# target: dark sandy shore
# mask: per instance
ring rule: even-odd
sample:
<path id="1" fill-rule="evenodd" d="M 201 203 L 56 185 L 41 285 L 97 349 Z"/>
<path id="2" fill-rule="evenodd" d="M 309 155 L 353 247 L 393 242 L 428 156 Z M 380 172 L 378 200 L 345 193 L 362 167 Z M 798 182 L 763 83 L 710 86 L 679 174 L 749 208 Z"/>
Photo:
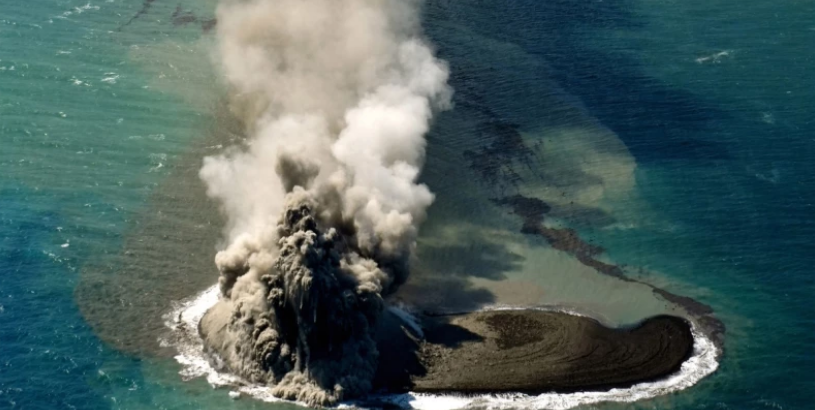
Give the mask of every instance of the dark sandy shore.
<path id="1" fill-rule="evenodd" d="M 518 392 L 531 393 L 603 390 L 618 387 L 625 388 L 641 382 L 658 379 L 675 372 L 692 353 L 693 341 L 690 326 L 684 319 L 668 316 L 650 318 L 636 327 L 628 329 L 610 329 L 591 319 L 561 313 L 530 310 L 489 311 L 421 318 L 424 329 L 424 339 L 417 338 L 394 317 L 386 317 L 379 331 L 380 349 L 380 369 L 377 377 L 378 387 L 392 391 L 484 393 L 497 392 Z"/>

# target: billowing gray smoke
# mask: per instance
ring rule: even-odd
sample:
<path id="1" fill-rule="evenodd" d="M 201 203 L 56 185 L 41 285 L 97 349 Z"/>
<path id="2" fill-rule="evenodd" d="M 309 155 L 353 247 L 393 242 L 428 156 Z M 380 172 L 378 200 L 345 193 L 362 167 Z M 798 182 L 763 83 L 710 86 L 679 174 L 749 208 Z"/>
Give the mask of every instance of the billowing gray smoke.
<path id="1" fill-rule="evenodd" d="M 421 40 L 417 0 L 223 0 L 217 9 L 219 57 L 231 93 L 233 113 L 245 122 L 250 133 L 244 146 L 233 148 L 224 155 L 206 158 L 200 174 L 208 186 L 208 195 L 219 200 L 228 219 L 226 248 L 216 255 L 222 299 L 203 318 L 199 328 L 208 348 L 225 368 L 254 382 L 269 384 L 276 395 L 319 406 L 369 392 L 378 361 L 372 332 L 382 308 L 382 299 L 405 281 L 418 227 L 434 197 L 427 187 L 416 182 L 425 155 L 425 138 L 433 111 L 448 105 L 447 67 L 433 56 L 429 47 Z"/>

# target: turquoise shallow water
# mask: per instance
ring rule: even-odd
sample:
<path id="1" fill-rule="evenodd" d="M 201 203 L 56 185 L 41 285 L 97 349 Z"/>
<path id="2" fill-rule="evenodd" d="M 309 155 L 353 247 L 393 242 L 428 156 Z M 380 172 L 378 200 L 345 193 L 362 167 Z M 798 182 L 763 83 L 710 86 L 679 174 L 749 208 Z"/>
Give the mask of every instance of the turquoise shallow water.
<path id="1" fill-rule="evenodd" d="M 728 328 L 721 369 L 695 387 L 668 397 L 631 404 L 599 407 L 810 409 L 815 317 L 811 310 L 815 183 L 810 160 L 815 152 L 815 78 L 810 45 L 815 43 L 814 7 L 805 2 L 617 2 L 521 1 L 506 4 L 475 1 L 430 1 L 425 12 L 425 31 L 451 65 L 457 107 L 440 118 L 430 140 L 426 181 L 440 195 L 419 248 L 427 256 L 419 271 L 443 267 L 453 273 L 446 284 L 464 287 L 473 278 L 492 291 L 462 292 L 473 302 L 582 300 L 582 307 L 622 323 L 653 312 L 659 303 L 633 293 L 604 293 L 614 285 L 546 252 L 546 244 L 516 238 L 518 222 L 484 205 L 486 197 L 518 192 L 558 203 L 557 193 L 564 192 L 562 222 L 607 249 L 607 258 L 625 266 L 628 274 L 710 304 Z M 133 278 L 86 279 L 105 264 L 111 272 L 138 273 L 116 258 L 159 213 L 175 217 L 204 212 L 196 204 L 168 207 L 173 202 L 156 199 L 167 187 L 195 183 L 178 170 L 212 137 L 218 104 L 207 52 L 211 35 L 202 34 L 201 22 L 213 13 L 214 2 L 43 1 L 32 4 L 5 2 L 0 9 L 0 317 L 0 409 L 286 408 L 230 398 L 199 380 L 182 382 L 177 365 L 159 353 L 124 350 L 109 335 L 132 327 L 99 325 L 98 313 L 88 314 L 92 298 L 106 301 L 104 315 L 114 318 L 143 306 L 107 290 L 119 282 L 126 295 Z M 501 128 L 479 124 L 514 124 L 529 146 L 540 147 L 533 167 L 545 174 L 538 179 L 516 163 L 520 181 L 504 175 L 495 184 L 486 179 L 469 186 L 460 181 L 479 178 L 479 167 L 464 151 L 508 152 L 513 147 L 489 145 Z M 156 289 L 172 282 L 174 298 L 195 293 L 205 283 L 185 273 L 181 257 L 154 270 Z M 480 219 L 511 247 L 473 241 L 469 221 Z M 550 264 L 567 273 L 541 282 L 529 265 Z M 177 7 L 194 12 L 199 21 L 174 26 L 172 16 Z M 436 243 L 440 238 L 466 242 L 471 252 Z M 218 227 L 204 231 L 213 238 L 201 246 L 215 250 Z M 152 298 L 149 316 L 170 308 Z M 474 249 L 485 258 L 477 264 L 465 264 Z M 543 287 L 523 295 L 517 283 Z"/>

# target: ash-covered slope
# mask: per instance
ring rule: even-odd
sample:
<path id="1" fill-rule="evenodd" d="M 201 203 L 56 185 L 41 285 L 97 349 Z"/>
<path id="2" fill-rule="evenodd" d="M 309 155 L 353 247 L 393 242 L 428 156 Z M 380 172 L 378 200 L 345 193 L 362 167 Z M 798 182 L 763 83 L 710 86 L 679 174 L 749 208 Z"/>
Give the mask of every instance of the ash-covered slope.
<path id="1" fill-rule="evenodd" d="M 254 263 L 250 273 L 245 257 L 219 263 L 222 270 L 221 290 L 226 297 L 203 317 L 200 328 L 206 346 L 221 359 L 228 369 L 256 383 L 274 385 L 274 393 L 284 398 L 322 404 L 334 402 L 342 397 L 359 395 L 370 391 L 379 353 L 372 337 L 372 328 L 382 310 L 381 287 L 386 277 L 373 260 L 360 257 L 357 250 L 351 250 L 335 228 L 321 233 L 312 214 L 315 204 L 306 191 L 298 189 L 289 195 L 286 209 L 278 227 L 279 245 L 277 257 Z"/>
<path id="2" fill-rule="evenodd" d="M 434 111 L 448 105 L 447 69 L 421 38 L 416 0 L 222 0 L 217 12 L 217 33 L 221 66 L 232 95 L 230 107 L 249 129 L 245 143 L 219 156 L 206 158 L 200 174 L 207 186 L 209 196 L 218 200 L 227 219 L 225 249 L 217 254 L 222 299 L 204 318 L 199 327 L 209 350 L 229 371 L 250 380 L 273 386 L 275 395 L 312 404 L 331 404 L 369 391 L 378 361 L 373 329 L 382 308 L 382 299 L 407 279 L 409 257 L 414 248 L 418 227 L 434 197 L 427 187 L 417 182 L 425 154 L 425 134 Z"/>

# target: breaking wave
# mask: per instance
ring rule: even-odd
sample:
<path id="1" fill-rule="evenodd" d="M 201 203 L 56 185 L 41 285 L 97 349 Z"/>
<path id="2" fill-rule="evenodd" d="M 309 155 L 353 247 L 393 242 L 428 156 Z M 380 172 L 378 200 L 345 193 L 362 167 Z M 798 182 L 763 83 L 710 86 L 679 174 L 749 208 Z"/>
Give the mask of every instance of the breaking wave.
<path id="1" fill-rule="evenodd" d="M 681 391 L 695 384 L 718 369 L 719 349 L 696 325 L 692 324 L 694 343 L 692 356 L 682 364 L 679 371 L 661 380 L 641 383 L 625 389 L 617 388 L 611 390 L 569 393 L 546 393 L 538 395 L 517 394 L 484 394 L 472 395 L 411 393 L 375 395 L 367 397 L 378 403 L 394 405 L 406 409 L 429 410 L 448 410 L 478 408 L 501 409 L 536 409 L 563 410 L 582 405 L 604 402 L 633 402 Z M 277 402 L 286 401 L 271 395 L 272 387 L 248 383 L 235 375 L 217 371 L 209 360 L 217 360 L 204 353 L 204 346 L 197 329 L 199 322 L 208 309 L 217 303 L 220 293 L 217 285 L 193 297 L 175 304 L 171 312 L 164 316 L 166 326 L 172 330 L 169 337 L 159 340 L 162 345 L 175 347 L 179 353 L 174 357 L 183 367 L 180 373 L 185 381 L 203 376 L 213 388 L 227 388 L 233 398 L 243 395 L 267 402 Z M 404 310 L 391 307 L 392 311 L 414 328 L 420 325 Z M 360 401 L 347 401 L 339 404 L 338 408 L 366 408 L 365 403 Z M 507 306 L 493 306 L 484 310 L 517 310 L 523 308 Z M 543 310 L 557 310 L 567 314 L 581 315 L 575 311 L 550 308 L 539 308 Z"/>

